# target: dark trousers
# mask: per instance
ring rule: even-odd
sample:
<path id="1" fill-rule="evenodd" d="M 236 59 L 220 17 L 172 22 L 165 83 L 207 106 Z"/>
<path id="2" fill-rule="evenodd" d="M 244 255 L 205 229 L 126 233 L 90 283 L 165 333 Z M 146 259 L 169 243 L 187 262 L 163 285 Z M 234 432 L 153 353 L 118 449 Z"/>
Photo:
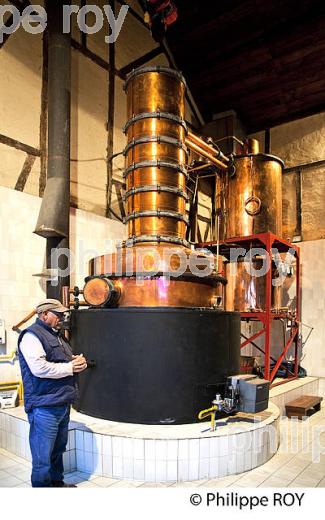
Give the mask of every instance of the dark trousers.
<path id="1" fill-rule="evenodd" d="M 32 474 L 31 479 L 32 487 L 52 487 L 52 481 L 63 481 L 63 453 L 65 452 L 68 439 L 68 428 L 70 412 L 70 405 L 63 406 L 41 407 L 35 407 L 28 414 L 28 418 L 30 425 L 30 430 L 29 439 L 32 456 Z"/>

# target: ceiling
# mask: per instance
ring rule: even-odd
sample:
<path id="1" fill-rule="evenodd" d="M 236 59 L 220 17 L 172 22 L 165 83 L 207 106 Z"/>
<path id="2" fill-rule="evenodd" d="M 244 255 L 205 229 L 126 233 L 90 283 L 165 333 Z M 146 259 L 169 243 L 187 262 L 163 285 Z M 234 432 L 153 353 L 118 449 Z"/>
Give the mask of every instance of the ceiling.
<path id="1" fill-rule="evenodd" d="M 175 0 L 179 14 L 178 21 L 168 29 L 167 40 L 179 69 L 183 71 L 195 100 L 205 120 L 210 122 L 214 114 L 234 109 L 250 133 L 325 110 L 325 0 L 182 0 Z"/>

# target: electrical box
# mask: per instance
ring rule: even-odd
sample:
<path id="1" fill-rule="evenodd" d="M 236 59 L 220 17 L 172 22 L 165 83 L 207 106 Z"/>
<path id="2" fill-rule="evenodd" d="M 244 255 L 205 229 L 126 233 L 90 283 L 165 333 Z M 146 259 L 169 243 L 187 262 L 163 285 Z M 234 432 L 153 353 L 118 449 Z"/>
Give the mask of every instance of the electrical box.
<path id="1" fill-rule="evenodd" d="M 19 401 L 18 388 L 14 389 L 7 389 L 9 390 L 4 389 L 0 390 L 0 409 L 4 409 L 17 407 L 19 403 Z"/>
<path id="2" fill-rule="evenodd" d="M 248 381 L 242 380 L 239 382 L 240 400 L 240 410 L 249 413 L 257 413 L 265 410 L 268 408 L 269 394 L 269 389 L 270 383 L 266 380 L 257 378 Z"/>
<path id="3" fill-rule="evenodd" d="M 256 375 L 250 375 L 247 374 L 243 375 L 237 375 L 229 377 L 228 380 L 231 380 L 231 384 L 238 389 L 240 398 L 239 411 L 250 413 L 257 413 L 266 410 L 268 407 L 270 382 L 266 380 L 258 378 Z"/>
<path id="4" fill-rule="evenodd" d="M 4 345 L 6 342 L 6 337 L 5 324 L 4 319 L 3 321 L 0 317 L 0 345 Z"/>

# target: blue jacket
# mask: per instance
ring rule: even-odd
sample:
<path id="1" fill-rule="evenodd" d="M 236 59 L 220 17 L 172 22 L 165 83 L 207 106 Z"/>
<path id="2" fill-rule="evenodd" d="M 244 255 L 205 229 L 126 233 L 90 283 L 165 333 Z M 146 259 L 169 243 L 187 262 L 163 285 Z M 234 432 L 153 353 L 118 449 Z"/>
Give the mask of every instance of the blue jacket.
<path id="1" fill-rule="evenodd" d="M 55 363 L 70 362 L 72 359 L 72 351 L 70 346 L 64 338 L 60 337 L 60 341 L 57 333 L 42 321 L 37 319 L 35 323 L 23 331 L 20 335 L 18 341 L 18 351 L 24 389 L 24 401 L 25 411 L 28 412 L 34 407 L 45 406 L 56 406 L 74 403 L 78 398 L 77 376 L 72 376 L 64 377 L 59 379 L 41 378 L 33 375 L 20 349 L 20 344 L 23 337 L 27 332 L 35 335 L 41 342 L 46 355 L 46 360 Z"/>

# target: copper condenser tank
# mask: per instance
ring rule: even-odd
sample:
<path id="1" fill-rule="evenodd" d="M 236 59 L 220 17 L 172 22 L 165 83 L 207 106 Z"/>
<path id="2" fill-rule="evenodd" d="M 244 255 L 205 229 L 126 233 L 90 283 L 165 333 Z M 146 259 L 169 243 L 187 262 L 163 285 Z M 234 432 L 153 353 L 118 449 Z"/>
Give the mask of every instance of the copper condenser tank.
<path id="1" fill-rule="evenodd" d="M 278 236 L 282 236 L 282 182 L 283 162 L 277 157 L 261 153 L 249 153 L 234 157 L 235 173 L 232 177 L 225 174 L 219 181 L 217 204 L 221 217 L 220 234 L 220 240 L 253 235 L 270 231 Z M 258 152 L 256 139 L 249 151 Z"/>

